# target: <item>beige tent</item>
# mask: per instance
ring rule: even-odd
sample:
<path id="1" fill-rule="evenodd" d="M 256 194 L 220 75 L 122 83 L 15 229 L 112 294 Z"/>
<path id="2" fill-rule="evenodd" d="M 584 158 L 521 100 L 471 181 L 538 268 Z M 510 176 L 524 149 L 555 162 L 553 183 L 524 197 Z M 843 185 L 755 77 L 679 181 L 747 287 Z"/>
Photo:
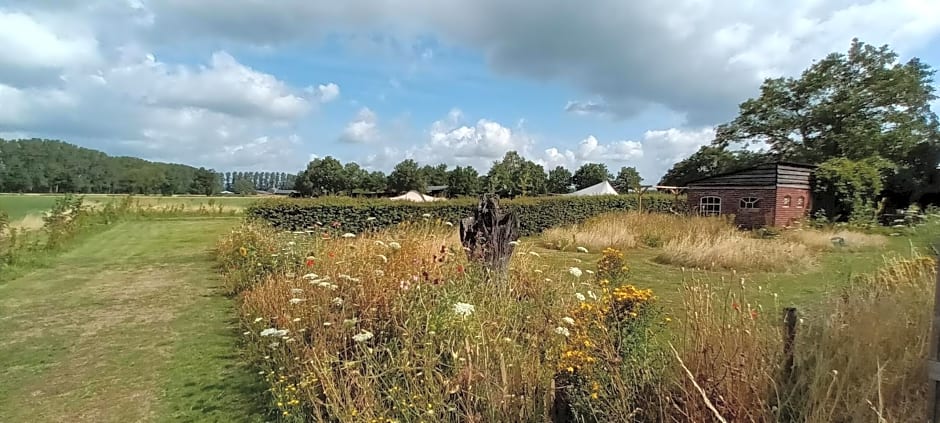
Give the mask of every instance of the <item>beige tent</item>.
<path id="1" fill-rule="evenodd" d="M 436 198 L 428 195 L 422 194 L 416 191 L 411 191 L 399 196 L 390 198 L 390 200 L 400 200 L 416 202 L 426 202 L 441 201 L 445 199 L 441 198 Z"/>

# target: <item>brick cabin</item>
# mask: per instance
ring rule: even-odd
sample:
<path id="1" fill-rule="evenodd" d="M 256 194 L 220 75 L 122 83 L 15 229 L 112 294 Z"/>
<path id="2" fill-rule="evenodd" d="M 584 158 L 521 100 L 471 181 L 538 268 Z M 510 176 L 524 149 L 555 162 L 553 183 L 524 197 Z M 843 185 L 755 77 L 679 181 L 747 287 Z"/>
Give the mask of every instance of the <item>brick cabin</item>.
<path id="1" fill-rule="evenodd" d="M 702 215 L 720 215 L 733 214 L 735 223 L 742 227 L 751 228 L 767 226 L 789 226 L 795 221 L 808 216 L 812 206 L 811 176 L 816 166 L 787 162 L 776 162 L 756 166 L 751 168 L 692 181 L 686 184 L 688 200 L 693 209 Z"/>

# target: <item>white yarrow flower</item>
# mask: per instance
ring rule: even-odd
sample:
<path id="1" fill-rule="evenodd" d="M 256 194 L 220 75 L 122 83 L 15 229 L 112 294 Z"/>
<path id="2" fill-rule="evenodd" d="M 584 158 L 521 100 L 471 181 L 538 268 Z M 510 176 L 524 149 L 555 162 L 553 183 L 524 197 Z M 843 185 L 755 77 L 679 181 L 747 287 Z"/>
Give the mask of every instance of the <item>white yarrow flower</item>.
<path id="1" fill-rule="evenodd" d="M 299 304 L 305 301 L 305 299 L 297 298 L 291 298 L 289 301 L 289 303 L 294 305 Z"/>
<path id="2" fill-rule="evenodd" d="M 576 267 L 573 267 L 569 268 L 569 273 L 573 276 L 579 279 L 582 275 L 582 271 L 580 268 Z"/>
<path id="3" fill-rule="evenodd" d="M 254 319 L 254 323 L 257 323 L 263 320 L 263 319 L 264 318 L 258 317 Z"/>
<path id="4" fill-rule="evenodd" d="M 580 301 L 585 301 L 586 299 L 586 297 L 582 294 L 579 292 L 575 294 L 576 298 Z"/>
<path id="5" fill-rule="evenodd" d="M 366 219 L 368 221 L 372 221 L 376 220 L 376 217 L 373 217 L 371 216 Z"/>
<path id="6" fill-rule="evenodd" d="M 355 234 L 351 233 L 345 233 L 341 236 L 344 238 L 355 238 L 356 236 Z"/>
<path id="7" fill-rule="evenodd" d="M 394 250 L 399 250 L 402 248 L 400 244 L 397 242 L 393 241 L 388 243 L 388 246 Z"/>
<path id="8" fill-rule="evenodd" d="M 570 337 L 570 332 L 567 328 L 559 326 L 554 329 L 554 332 L 557 334 L 562 335 L 566 337 Z"/>
<path id="9" fill-rule="evenodd" d="M 352 339 L 356 342 L 364 342 L 369 340 L 373 337 L 373 333 L 364 330 L 358 334 L 353 336 Z"/>
<path id="10" fill-rule="evenodd" d="M 590 251 L 587 248 L 579 246 L 578 248 L 577 246 L 577 251 L 583 253 L 587 253 Z"/>
<path id="11" fill-rule="evenodd" d="M 466 317 L 471 315 L 475 310 L 475 306 L 467 303 L 459 302 L 455 303 L 453 307 L 454 313 L 461 317 Z"/>
<path id="12" fill-rule="evenodd" d="M 302 276 L 303 279 L 316 279 L 320 277 L 317 274 L 313 273 L 309 273 Z"/>
<path id="13" fill-rule="evenodd" d="M 430 218 L 431 216 L 432 215 L 428 213 L 425 213 L 421 215 L 426 218 Z"/>
<path id="14" fill-rule="evenodd" d="M 565 317 L 561 319 L 563 322 L 569 325 L 573 325 L 575 324 L 575 320 L 573 318 L 569 317 Z"/>

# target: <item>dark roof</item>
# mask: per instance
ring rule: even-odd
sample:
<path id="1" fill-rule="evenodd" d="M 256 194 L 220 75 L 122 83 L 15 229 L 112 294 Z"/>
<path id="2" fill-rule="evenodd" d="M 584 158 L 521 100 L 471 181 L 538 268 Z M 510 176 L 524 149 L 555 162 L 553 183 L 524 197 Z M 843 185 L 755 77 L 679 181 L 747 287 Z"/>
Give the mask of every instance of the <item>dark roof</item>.
<path id="1" fill-rule="evenodd" d="M 760 169 L 766 169 L 775 168 L 781 165 L 785 166 L 800 167 L 808 169 L 816 169 L 818 166 L 812 164 L 787 161 L 776 161 L 774 162 L 769 162 L 763 163 L 753 166 L 713 175 L 696 179 L 685 183 L 686 186 L 702 181 L 715 178 L 737 174 L 744 172 Z"/>

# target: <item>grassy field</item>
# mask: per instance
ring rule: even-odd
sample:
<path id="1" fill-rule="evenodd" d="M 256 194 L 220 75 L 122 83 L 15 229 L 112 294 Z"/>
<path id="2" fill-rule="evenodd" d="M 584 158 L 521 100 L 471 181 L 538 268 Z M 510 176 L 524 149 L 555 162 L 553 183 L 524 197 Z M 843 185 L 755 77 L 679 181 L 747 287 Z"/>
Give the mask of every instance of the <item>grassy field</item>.
<path id="1" fill-rule="evenodd" d="M 201 207 L 214 207 L 223 206 L 225 211 L 239 211 L 259 197 L 235 197 L 229 196 L 225 197 L 187 196 L 134 196 L 134 201 L 142 207 L 156 208 L 178 206 L 183 206 L 189 210 L 195 210 Z M 15 221 L 25 218 L 30 215 L 39 215 L 46 210 L 50 209 L 59 195 L 42 195 L 0 194 L 0 210 L 6 211 L 10 216 L 11 220 Z M 92 206 L 103 204 L 112 201 L 118 201 L 125 197 L 124 195 L 89 194 L 84 196 L 86 203 Z"/>
<path id="2" fill-rule="evenodd" d="M 144 421 L 259 421 L 257 376 L 251 373 L 238 357 L 236 326 L 232 302 L 216 291 L 218 281 L 209 249 L 215 240 L 236 224 L 236 219 L 215 218 L 125 222 L 89 237 L 42 268 L 0 285 L 0 405 L 0 421 L 66 421 L 111 422 Z"/>

